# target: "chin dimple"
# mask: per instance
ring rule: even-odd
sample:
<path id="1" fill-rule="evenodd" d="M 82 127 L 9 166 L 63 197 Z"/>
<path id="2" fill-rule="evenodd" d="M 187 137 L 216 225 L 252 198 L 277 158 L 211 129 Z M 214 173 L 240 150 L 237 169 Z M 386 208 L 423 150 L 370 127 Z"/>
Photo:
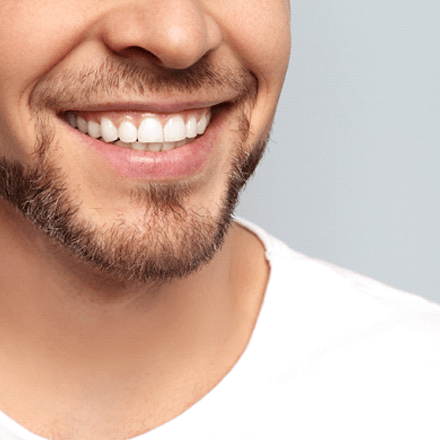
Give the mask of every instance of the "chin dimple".
<path id="1" fill-rule="evenodd" d="M 83 133 L 105 142 L 137 150 L 148 151 L 166 151 L 184 145 L 205 132 L 210 120 L 210 111 L 208 110 L 197 118 L 195 115 L 190 115 L 184 120 L 183 116 L 177 114 L 167 118 L 164 125 L 159 118 L 149 115 L 142 118 L 137 126 L 129 119 L 121 121 L 117 127 L 110 117 L 104 116 L 100 117 L 100 122 L 91 119 L 87 120 L 81 116 L 71 111 L 66 112 L 66 119 L 69 124 Z"/>

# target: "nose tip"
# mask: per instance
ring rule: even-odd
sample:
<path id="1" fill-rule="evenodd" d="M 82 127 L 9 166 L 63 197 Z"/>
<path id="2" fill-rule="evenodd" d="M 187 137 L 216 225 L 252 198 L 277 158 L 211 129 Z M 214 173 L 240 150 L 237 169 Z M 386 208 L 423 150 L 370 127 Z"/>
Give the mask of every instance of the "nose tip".
<path id="1" fill-rule="evenodd" d="M 185 69 L 194 64 L 209 52 L 214 51 L 220 46 L 222 37 L 220 30 L 215 21 L 196 0 L 158 0 L 152 4 L 144 0 L 140 3 L 132 4 L 110 11 L 105 18 L 102 34 L 103 41 L 111 50 L 123 56 L 142 56 L 164 67 L 175 69 Z"/>

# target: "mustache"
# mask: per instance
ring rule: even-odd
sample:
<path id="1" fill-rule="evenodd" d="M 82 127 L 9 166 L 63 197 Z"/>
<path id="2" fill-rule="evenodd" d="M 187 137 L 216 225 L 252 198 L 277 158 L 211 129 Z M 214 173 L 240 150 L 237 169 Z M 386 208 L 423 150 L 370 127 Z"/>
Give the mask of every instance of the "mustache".
<path id="1" fill-rule="evenodd" d="M 142 65 L 132 59 L 109 57 L 99 66 L 86 66 L 79 69 L 68 69 L 55 73 L 50 71 L 37 83 L 30 96 L 30 110 L 36 115 L 43 108 L 48 108 L 60 112 L 81 107 L 85 105 L 92 105 L 100 100 L 116 99 L 120 97 L 134 95 L 138 98 L 146 97 L 153 94 L 190 94 L 200 91 L 204 93 L 214 89 L 217 95 L 224 92 L 235 97 L 232 103 L 248 100 L 253 107 L 258 91 L 258 80 L 251 71 L 243 67 L 237 68 L 215 65 L 205 57 L 201 59 L 195 64 L 185 69 L 177 70 L 168 69 L 157 66 Z"/>

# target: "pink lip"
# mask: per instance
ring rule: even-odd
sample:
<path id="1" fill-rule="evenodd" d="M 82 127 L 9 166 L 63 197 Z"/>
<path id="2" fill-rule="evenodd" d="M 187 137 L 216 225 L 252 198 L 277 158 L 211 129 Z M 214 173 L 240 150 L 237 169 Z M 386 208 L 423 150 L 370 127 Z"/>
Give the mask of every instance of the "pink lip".
<path id="1" fill-rule="evenodd" d="M 222 124 L 220 120 L 216 121 L 212 121 L 204 134 L 187 144 L 169 151 L 159 152 L 140 151 L 106 143 L 88 136 L 69 126 L 74 132 L 85 144 L 96 152 L 102 157 L 115 169 L 122 175 L 127 177 L 144 179 L 149 180 L 166 180 L 179 179 L 197 174 L 204 168 L 209 159 L 211 151 L 213 150 L 219 129 Z"/>

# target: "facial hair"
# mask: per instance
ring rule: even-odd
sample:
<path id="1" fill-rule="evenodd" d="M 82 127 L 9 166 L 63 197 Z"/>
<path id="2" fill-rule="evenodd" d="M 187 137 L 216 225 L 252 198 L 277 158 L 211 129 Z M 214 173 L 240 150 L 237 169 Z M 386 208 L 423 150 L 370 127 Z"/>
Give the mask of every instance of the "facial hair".
<path id="1" fill-rule="evenodd" d="M 101 68 L 78 72 L 65 72 L 61 75 L 44 77 L 34 90 L 30 100 L 37 133 L 34 165 L 29 165 L 5 157 L 0 159 L 0 195 L 17 209 L 29 220 L 55 242 L 96 272 L 116 281 L 164 282 L 188 276 L 210 262 L 220 248 L 232 223 L 233 213 L 242 188 L 254 171 L 264 152 L 266 139 L 251 148 L 248 144 L 249 134 L 249 122 L 244 112 L 245 105 L 252 105 L 256 95 L 256 81 L 249 72 L 242 71 L 234 73 L 214 67 L 204 60 L 190 68 L 172 74 L 152 75 L 149 71 L 124 61 L 109 59 Z M 202 210 L 196 211 L 185 206 L 185 201 L 194 189 L 189 182 L 149 182 L 131 193 L 131 203 L 143 212 L 143 222 L 135 227 L 117 223 L 104 228 L 95 224 L 81 216 L 81 203 L 69 192 L 64 174 L 52 161 L 54 130 L 46 109 L 59 113 L 60 109 L 73 108 L 78 103 L 129 91 L 143 95 L 147 92 L 168 91 L 190 92 L 208 87 L 227 87 L 236 91 L 239 127 L 234 155 L 230 159 L 230 169 L 225 190 L 216 216 Z M 80 93 L 73 93 L 76 88 Z"/>

